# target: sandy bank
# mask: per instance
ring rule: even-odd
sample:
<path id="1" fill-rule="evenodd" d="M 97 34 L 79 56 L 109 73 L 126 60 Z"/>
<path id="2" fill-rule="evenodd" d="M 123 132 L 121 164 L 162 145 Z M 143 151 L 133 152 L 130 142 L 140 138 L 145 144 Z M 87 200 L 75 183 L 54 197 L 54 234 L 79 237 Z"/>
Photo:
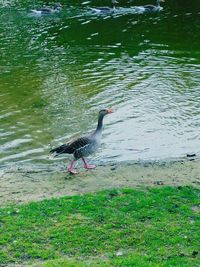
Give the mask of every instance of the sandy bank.
<path id="1" fill-rule="evenodd" d="M 1 168 L 0 179 L 0 205 L 3 206 L 10 203 L 20 203 L 40 200 L 48 198 L 87 193 L 105 189 L 127 187 L 138 187 L 172 185 L 176 186 L 191 185 L 196 187 L 200 187 L 200 159 L 191 160 L 185 159 L 178 160 L 180 161 L 141 163 L 128 163 L 114 164 L 103 166 L 98 166 L 95 170 L 89 171 L 81 169 L 79 174 L 75 176 L 71 175 L 66 175 L 65 169 L 54 165 L 42 166 L 34 170 L 27 166 L 18 168 L 20 167 Z"/>

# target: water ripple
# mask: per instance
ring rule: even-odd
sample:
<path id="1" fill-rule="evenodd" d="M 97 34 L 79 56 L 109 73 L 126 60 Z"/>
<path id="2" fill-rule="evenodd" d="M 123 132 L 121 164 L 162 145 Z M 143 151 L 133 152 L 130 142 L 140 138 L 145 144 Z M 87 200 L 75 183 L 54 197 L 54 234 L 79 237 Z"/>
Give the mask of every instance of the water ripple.
<path id="1" fill-rule="evenodd" d="M 114 15 L 100 16 L 93 14 L 89 11 L 90 1 L 75 4 L 65 3 L 63 11 L 57 15 L 37 18 L 28 16 L 33 6 L 32 2 L 11 1 L 0 10 L 0 41 L 1 57 L 0 61 L 1 79 L 0 83 L 1 155 L 0 159 L 1 163 L 24 162 L 30 161 L 34 163 L 42 161 L 48 164 L 47 155 L 51 146 L 60 144 L 80 135 L 92 131 L 96 126 L 98 109 L 106 107 L 114 107 L 115 113 L 105 118 L 105 130 L 103 136 L 103 145 L 95 157 L 97 161 L 102 159 L 106 161 L 111 160 L 117 161 L 137 159 L 153 159 L 180 156 L 189 152 L 200 153 L 200 139 L 199 135 L 200 107 L 199 84 L 200 80 L 199 55 L 199 16 L 194 3 L 188 6 L 184 2 L 178 9 L 169 7 L 169 2 L 164 7 L 163 12 L 154 14 L 135 14 L 133 8 L 126 6 L 120 7 Z M 34 2 L 35 7 L 39 7 L 40 3 Z"/>

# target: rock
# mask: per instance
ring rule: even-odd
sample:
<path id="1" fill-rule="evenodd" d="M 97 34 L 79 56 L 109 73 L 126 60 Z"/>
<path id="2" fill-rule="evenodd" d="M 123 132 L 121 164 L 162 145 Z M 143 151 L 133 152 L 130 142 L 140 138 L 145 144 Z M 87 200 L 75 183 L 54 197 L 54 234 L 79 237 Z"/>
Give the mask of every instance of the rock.
<path id="1" fill-rule="evenodd" d="M 185 155 L 189 158 L 194 157 L 196 157 L 196 154 L 194 153 L 190 154 Z"/>
<path id="2" fill-rule="evenodd" d="M 157 185 L 164 185 L 164 182 L 162 181 L 155 181 L 154 184 Z"/>
<path id="3" fill-rule="evenodd" d="M 193 251 L 192 254 L 193 257 L 196 257 L 198 255 L 198 251 Z"/>
<path id="4" fill-rule="evenodd" d="M 116 256 L 122 256 L 123 254 L 123 252 L 122 251 L 118 251 L 117 253 L 116 251 Z"/>

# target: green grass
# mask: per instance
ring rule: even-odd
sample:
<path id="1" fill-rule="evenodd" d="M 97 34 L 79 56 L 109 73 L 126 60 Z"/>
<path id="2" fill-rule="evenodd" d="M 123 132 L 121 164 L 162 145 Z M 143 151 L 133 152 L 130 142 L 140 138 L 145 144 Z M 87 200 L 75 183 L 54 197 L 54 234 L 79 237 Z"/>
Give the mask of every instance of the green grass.
<path id="1" fill-rule="evenodd" d="M 93 266 L 137 266 L 141 267 L 152 266 L 186 266 L 191 267 L 200 266 L 200 262 L 198 250 L 200 246 L 199 200 L 200 190 L 188 187 L 163 187 L 144 190 L 135 190 L 129 189 L 104 191 L 99 193 L 48 200 L 32 203 L 26 205 L 9 207 L 4 209 L 0 209 L 0 265 L 15 263 L 21 264 L 26 263 L 49 267 L 56 266 L 78 267 Z"/>

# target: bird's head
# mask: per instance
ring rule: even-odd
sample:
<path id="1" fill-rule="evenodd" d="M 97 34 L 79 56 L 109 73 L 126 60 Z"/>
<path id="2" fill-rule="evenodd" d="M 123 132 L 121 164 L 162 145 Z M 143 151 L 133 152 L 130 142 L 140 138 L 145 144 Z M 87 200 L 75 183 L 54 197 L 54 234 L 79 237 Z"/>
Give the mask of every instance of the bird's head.
<path id="1" fill-rule="evenodd" d="M 111 109 L 103 109 L 99 111 L 99 116 L 104 116 L 108 114 L 113 113 L 113 110 Z"/>
<path id="2" fill-rule="evenodd" d="M 62 4 L 59 3 L 55 3 L 54 5 L 54 9 L 60 10 L 61 8 L 62 10 Z"/>

